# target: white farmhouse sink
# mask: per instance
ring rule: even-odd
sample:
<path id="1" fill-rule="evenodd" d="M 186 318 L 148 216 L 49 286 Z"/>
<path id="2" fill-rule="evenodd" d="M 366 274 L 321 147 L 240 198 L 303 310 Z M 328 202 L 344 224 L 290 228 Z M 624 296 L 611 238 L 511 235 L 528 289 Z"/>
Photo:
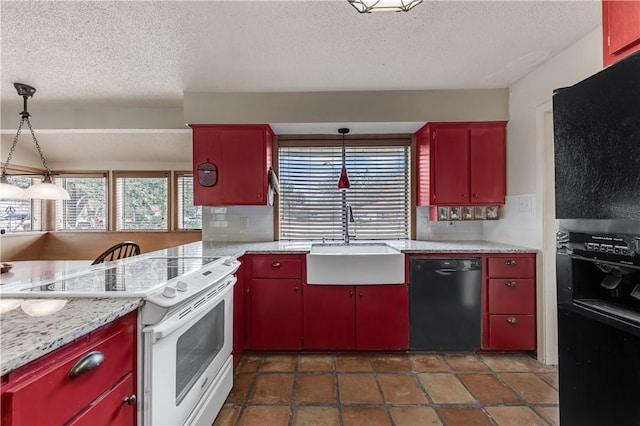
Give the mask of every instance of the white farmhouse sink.
<path id="1" fill-rule="evenodd" d="M 307 267 L 307 284 L 344 285 L 401 284 L 405 282 L 405 275 L 404 254 L 389 245 L 381 243 L 367 244 L 349 243 L 351 244 L 313 244 L 309 253 L 306 257 Z"/>

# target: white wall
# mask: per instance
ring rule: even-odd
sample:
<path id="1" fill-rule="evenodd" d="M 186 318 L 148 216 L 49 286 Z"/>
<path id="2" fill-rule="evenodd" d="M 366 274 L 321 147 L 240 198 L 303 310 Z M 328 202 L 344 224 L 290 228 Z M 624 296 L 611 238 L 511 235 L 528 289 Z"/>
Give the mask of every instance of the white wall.
<path id="1" fill-rule="evenodd" d="M 548 219 L 554 217 L 552 198 L 549 193 L 553 191 L 553 145 L 550 123 L 551 101 L 554 89 L 570 86 L 597 72 L 602 69 L 602 29 L 598 28 L 512 85 L 509 98 L 509 121 L 507 129 L 507 203 L 503 212 L 503 220 L 483 223 L 484 238 L 491 241 L 529 246 L 539 250 L 537 275 L 538 337 L 539 358 L 544 362 L 551 364 L 557 363 L 557 330 L 556 306 L 554 223 Z M 532 208 L 527 208 L 528 203 L 522 201 L 527 199 Z"/>

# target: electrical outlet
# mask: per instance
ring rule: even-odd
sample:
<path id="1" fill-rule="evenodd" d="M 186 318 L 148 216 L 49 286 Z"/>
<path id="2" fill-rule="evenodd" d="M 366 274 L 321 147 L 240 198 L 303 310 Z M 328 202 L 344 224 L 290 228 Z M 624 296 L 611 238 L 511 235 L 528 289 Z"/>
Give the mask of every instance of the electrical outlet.
<path id="1" fill-rule="evenodd" d="M 455 228 L 455 222 L 451 221 L 447 221 L 449 222 L 445 222 L 447 223 L 447 227 L 450 228 Z"/>

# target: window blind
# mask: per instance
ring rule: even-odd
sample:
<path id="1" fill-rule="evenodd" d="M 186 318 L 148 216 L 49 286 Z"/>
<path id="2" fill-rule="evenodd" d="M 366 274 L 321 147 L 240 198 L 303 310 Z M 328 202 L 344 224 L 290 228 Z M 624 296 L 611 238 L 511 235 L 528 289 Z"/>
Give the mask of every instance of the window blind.
<path id="1" fill-rule="evenodd" d="M 346 147 L 346 165 L 352 187 L 346 191 L 338 190 L 337 183 L 342 165 L 342 148 L 338 146 L 319 147 L 313 146 L 287 146 L 279 148 L 279 169 L 280 179 L 279 212 L 280 236 L 282 240 L 316 239 L 343 240 L 344 207 L 347 202 L 351 205 L 355 222 L 349 225 L 351 239 L 408 239 L 410 234 L 410 173 L 409 146 L 358 145 Z"/>
<path id="2" fill-rule="evenodd" d="M 168 211 L 168 177 L 128 177 L 120 174 L 115 178 L 116 188 L 116 230 L 168 230 L 168 225 L 167 215 Z"/>
<path id="3" fill-rule="evenodd" d="M 176 185 L 177 193 L 177 217 L 178 215 L 177 226 L 178 229 L 202 229 L 202 211 L 201 206 L 194 206 L 193 183 L 193 174 L 180 173 L 176 177 L 177 181 Z"/>
<path id="4" fill-rule="evenodd" d="M 59 200 L 55 202 L 56 210 L 56 230 L 72 230 L 76 231 L 89 230 L 107 230 L 107 179 L 106 174 L 99 176 L 56 176 L 56 183 L 66 189 L 70 196 L 70 200 Z"/>
<path id="5" fill-rule="evenodd" d="M 6 199 L 0 201 L 0 228 L 8 232 L 35 231 L 42 231 L 42 207 L 41 200 L 37 199 L 32 199 L 12 200 Z M 8 183 L 15 185 L 23 189 L 27 188 L 42 181 L 42 177 L 34 178 L 23 176 L 7 176 Z"/>

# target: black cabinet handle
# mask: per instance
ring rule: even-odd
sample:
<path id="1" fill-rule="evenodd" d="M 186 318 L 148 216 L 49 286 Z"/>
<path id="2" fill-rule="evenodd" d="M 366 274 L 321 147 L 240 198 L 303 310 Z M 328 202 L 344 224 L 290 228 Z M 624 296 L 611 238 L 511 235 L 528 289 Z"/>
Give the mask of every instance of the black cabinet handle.
<path id="1" fill-rule="evenodd" d="M 137 398 L 135 394 L 133 394 L 124 398 L 123 399 L 123 403 L 125 403 L 131 406 L 135 404 L 137 402 Z"/>
<path id="2" fill-rule="evenodd" d="M 359 294 L 360 299 L 361 298 L 363 297 L 363 293 L 361 291 Z"/>
<path id="3" fill-rule="evenodd" d="M 513 317 L 508 317 L 506 320 L 507 323 L 512 324 L 517 324 L 518 322 L 517 318 Z"/>
<path id="4" fill-rule="evenodd" d="M 353 291 L 350 291 L 349 296 L 352 297 L 353 297 Z"/>
<path id="5" fill-rule="evenodd" d="M 80 375 L 97 367 L 103 362 L 105 358 L 103 353 L 99 351 L 92 351 L 81 358 L 75 363 L 68 373 L 68 377 L 72 378 Z"/>
<path id="6" fill-rule="evenodd" d="M 509 281 L 505 282 L 505 284 L 508 288 L 509 287 L 513 288 L 517 287 L 517 282 L 513 281 Z"/>
<path id="7" fill-rule="evenodd" d="M 517 264 L 516 260 L 510 259 L 505 261 L 505 265 L 509 266 L 513 266 L 517 265 Z"/>

